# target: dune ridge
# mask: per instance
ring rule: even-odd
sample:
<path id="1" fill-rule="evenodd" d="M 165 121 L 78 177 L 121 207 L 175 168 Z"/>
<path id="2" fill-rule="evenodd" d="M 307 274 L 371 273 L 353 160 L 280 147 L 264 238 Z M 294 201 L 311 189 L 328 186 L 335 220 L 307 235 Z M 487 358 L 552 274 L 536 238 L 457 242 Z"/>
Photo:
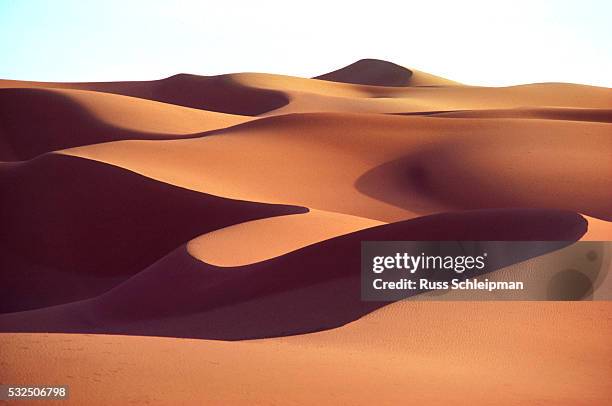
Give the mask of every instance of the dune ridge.
<path id="1" fill-rule="evenodd" d="M 126 139 L 173 139 L 190 136 L 195 136 L 204 132 L 244 123 L 252 118 L 189 108 L 131 97 L 83 90 L 34 88 L 0 89 L 0 120 L 2 131 L 0 135 L 5 148 L 0 148 L 5 154 L 0 159 L 5 161 L 28 160 L 45 153 L 72 147 Z"/>
<path id="2" fill-rule="evenodd" d="M 65 83 L 0 80 L 0 88 L 31 88 L 76 89 L 124 95 L 194 108 L 237 115 L 252 116 L 280 115 L 291 113 L 319 112 L 402 113 L 453 110 L 482 110 L 547 106 L 552 107 L 608 109 L 612 108 L 612 97 L 609 89 L 586 85 L 559 83 L 540 83 L 494 88 L 478 86 L 464 86 L 452 81 L 412 69 L 407 69 L 385 61 L 367 60 L 355 62 L 349 70 L 340 69 L 331 76 L 322 75 L 314 79 L 301 78 L 275 74 L 255 73 L 237 73 L 214 76 L 204 76 L 180 74 L 163 79 L 150 81 Z M 409 78 L 406 85 L 394 85 L 389 79 L 397 76 Z M 370 84 L 369 78 L 384 85 Z"/>
<path id="3" fill-rule="evenodd" d="M 537 108 L 520 108 L 467 110 L 419 112 L 399 113 L 406 115 L 418 115 L 423 114 L 435 117 L 472 118 L 488 118 L 492 119 L 503 118 L 514 118 L 527 119 L 531 118 L 538 119 L 599 122 L 608 123 L 612 123 L 612 109 L 604 108 L 578 108 L 556 107 L 541 107 Z"/>
<path id="4" fill-rule="evenodd" d="M 252 116 L 281 107 L 289 101 L 284 94 L 270 90 L 250 88 L 235 82 L 230 75 L 210 76 L 203 76 L 184 74 L 178 74 L 161 80 L 120 82 L 98 82 L 70 83 L 13 81 L 7 80 L 0 81 L 0 87 L 15 88 L 53 88 L 87 90 L 135 97 L 188 107 L 232 114 Z"/>
<path id="5" fill-rule="evenodd" d="M 459 83 L 429 74 L 405 68 L 391 62 L 375 59 L 362 59 L 358 61 L 332 72 L 315 77 L 317 79 L 338 82 L 377 86 L 388 86 L 392 87 L 401 86 L 426 86 L 449 85 L 459 85 Z"/>
<path id="6" fill-rule="evenodd" d="M 11 292 L 0 301 L 3 311 L 13 310 L 30 295 L 36 295 L 36 291 L 29 293 L 29 282 L 42 278 L 57 288 L 60 297 L 55 300 L 70 301 L 69 290 L 60 288 L 67 280 L 59 274 L 52 274 L 53 278 L 30 272 L 9 258 L 28 258 L 29 262 L 64 272 L 112 277 L 136 274 L 177 247 L 203 233 L 246 221 L 277 215 L 308 212 L 302 207 L 260 203 L 227 199 L 187 190 L 168 184 L 158 182 L 119 168 L 89 160 L 57 154 L 47 154 L 30 161 L 0 166 L 0 187 L 4 192 L 0 204 L 0 222 L 4 225 L 0 240 L 9 254 L 2 261 L 9 261 L 0 277 Z M 41 298 L 36 307 L 53 304 Z M 93 278 L 82 282 L 96 285 L 99 281 Z"/>
<path id="7" fill-rule="evenodd" d="M 612 240 L 612 89 L 568 83 L 540 83 L 501 87 L 469 86 L 387 61 L 365 59 L 313 78 L 250 72 L 211 76 L 184 74 L 148 81 L 57 83 L 0 80 L 0 329 L 0 382 L 69 384 L 75 387 L 68 404 L 159 403 L 313 404 L 334 401 L 349 404 L 397 403 L 438 404 L 487 404 L 520 405 L 538 403 L 602 405 L 610 398 L 610 304 L 596 301 L 612 293 L 612 253 L 602 241 Z M 501 260 L 487 277 L 497 280 L 523 279 L 536 287 L 537 299 L 556 302 L 469 302 L 484 297 L 428 291 L 395 303 L 360 300 L 360 243 L 364 240 L 413 240 L 549 240 L 548 247 Z M 525 299 L 519 293 L 506 299 Z"/>
<path id="8" fill-rule="evenodd" d="M 190 189 L 232 198 L 297 205 L 389 222 L 448 210 L 502 207 L 552 207 L 576 211 L 597 218 L 609 220 L 612 212 L 609 176 L 612 170 L 610 126 L 606 123 L 569 121 L 500 119 L 495 121 L 471 119 L 441 119 L 424 117 L 331 113 L 308 113 L 266 118 L 219 131 L 214 136 L 165 142 L 131 141 L 101 144 L 61 152 L 120 166 L 160 181 L 172 183 Z M 533 159 L 539 160 L 540 171 L 532 171 Z M 244 155 L 247 150 L 258 150 L 256 155 Z M 300 180 L 301 188 L 292 187 L 296 179 Z M 338 193 L 351 199 L 338 199 Z M 254 164 L 259 168 L 256 172 L 250 170 Z M 441 159 L 446 165 L 436 165 Z"/>
<path id="9" fill-rule="evenodd" d="M 108 292 L 90 300 L 25 312 L 0 315 L 0 331 L 42 331 L 195 337 L 231 340 L 268 337 L 304 333 L 341 326 L 389 303 L 361 301 L 360 292 L 360 259 L 361 241 L 393 240 L 450 241 L 475 240 L 558 241 L 553 249 L 560 249 L 579 239 L 586 232 L 587 222 L 577 214 L 563 211 L 533 210 L 493 210 L 447 213 L 368 228 L 295 249 L 283 255 L 241 266 L 220 267 L 196 260 L 182 247 Z M 520 260 L 528 259 L 535 254 L 525 253 Z M 248 250 L 252 247 L 244 246 L 232 250 Z M 549 248 L 545 248 L 535 255 L 545 254 Z M 506 262 L 498 266 L 512 265 Z"/>

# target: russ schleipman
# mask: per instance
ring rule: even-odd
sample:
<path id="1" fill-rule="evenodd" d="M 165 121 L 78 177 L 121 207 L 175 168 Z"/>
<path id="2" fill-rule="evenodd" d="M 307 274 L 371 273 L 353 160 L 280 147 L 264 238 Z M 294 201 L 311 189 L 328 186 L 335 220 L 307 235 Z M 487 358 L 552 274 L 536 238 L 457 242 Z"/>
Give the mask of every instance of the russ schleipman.
<path id="1" fill-rule="evenodd" d="M 387 256 L 377 256 L 373 257 L 372 271 L 377 274 L 393 269 L 409 271 L 412 275 L 419 269 L 429 270 L 430 269 L 453 270 L 457 273 L 462 273 L 467 270 L 482 270 L 485 266 L 485 260 L 487 253 L 477 256 L 454 256 L 426 255 L 422 253 L 419 255 L 411 255 L 407 253 L 396 253 L 395 255 Z"/>
<path id="2" fill-rule="evenodd" d="M 405 279 L 394 281 L 384 281 L 381 279 L 375 279 L 372 285 L 374 289 L 379 290 L 470 290 L 484 290 L 488 291 L 503 290 L 524 290 L 524 283 L 519 281 L 489 281 L 487 278 L 482 281 L 475 278 L 463 280 L 454 278 L 450 281 L 432 281 L 422 278 L 417 281 Z"/>

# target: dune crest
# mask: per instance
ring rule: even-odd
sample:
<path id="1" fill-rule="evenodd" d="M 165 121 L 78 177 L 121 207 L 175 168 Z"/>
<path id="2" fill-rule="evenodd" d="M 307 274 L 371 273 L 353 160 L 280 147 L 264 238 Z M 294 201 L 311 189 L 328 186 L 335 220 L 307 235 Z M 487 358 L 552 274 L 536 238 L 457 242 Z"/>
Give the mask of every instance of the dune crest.
<path id="1" fill-rule="evenodd" d="M 377 59 L 361 59 L 356 62 L 334 71 L 315 77 L 315 79 L 346 83 L 376 86 L 400 87 L 407 86 L 425 86 L 448 85 L 459 85 L 459 83 L 429 74 L 405 68 L 391 62 Z"/>
<path id="2" fill-rule="evenodd" d="M 0 311 L 23 310 L 19 304 L 35 307 L 75 300 L 88 292 L 97 292 L 96 285 L 105 282 L 100 280 L 136 274 L 179 246 L 204 233 L 254 219 L 307 212 L 307 208 L 227 199 L 193 191 L 153 180 L 117 167 L 85 159 L 56 154 L 47 154 L 30 161 L 0 166 L 0 188 L 6 192 L 0 202 L 0 221 L 3 225 L 2 242 L 7 253 L 0 261 L 4 266 L 0 279 L 9 292 L 0 299 Z M 29 284 L 46 279 L 49 286 L 56 286 L 59 297 L 46 302 L 45 295 L 39 297 Z M 60 273 L 87 275 L 92 277 L 78 279 L 82 285 L 80 293 L 60 286 L 70 281 L 77 282 L 71 275 L 64 277 Z M 34 272 L 40 265 L 59 272 Z"/>
<path id="3" fill-rule="evenodd" d="M 194 108 L 237 115 L 254 116 L 283 106 L 289 101 L 286 95 L 281 92 L 244 86 L 232 80 L 232 75 L 204 76 L 185 74 L 178 74 L 164 79 L 149 81 L 61 83 L 53 82 L 0 81 L 0 88 L 53 88 L 85 90 L 109 93 L 135 97 Z"/>
<path id="4" fill-rule="evenodd" d="M 579 239 L 587 230 L 586 220 L 575 213 L 555 210 L 514 209 L 446 213 L 368 228 L 311 244 L 272 258 L 239 266 L 220 267 L 197 260 L 189 254 L 186 247 L 179 248 L 108 292 L 88 300 L 30 311 L 0 315 L 0 331 L 32 331 L 148 335 L 237 340 L 307 333 L 341 326 L 389 303 L 361 301 L 360 278 L 361 242 L 382 240 L 451 241 L 485 241 L 493 239 L 515 241 L 557 241 L 552 249 L 560 249 Z M 257 249 L 267 241 L 236 241 L 227 243 L 246 243 L 250 245 L 220 248 L 231 255 L 233 251 Z M 520 261 L 550 252 L 550 248 L 543 248 L 537 253 L 523 253 Z M 506 262 L 498 266 L 510 266 L 514 262 Z"/>
<path id="5" fill-rule="evenodd" d="M 550 120 L 484 120 L 345 113 L 308 113 L 265 118 L 223 130 L 208 137 L 160 142 L 150 141 L 128 141 L 81 147 L 61 152 L 117 165 L 160 181 L 176 184 L 186 188 L 229 198 L 296 205 L 388 222 L 451 210 L 503 207 L 551 207 L 571 210 L 602 219 L 612 219 L 612 197 L 608 174 L 612 172 L 612 140 L 609 136 L 610 125 L 606 123 Z M 538 160 L 539 170 L 533 171 L 533 161 Z"/>
<path id="6" fill-rule="evenodd" d="M 41 88 L 0 88 L 0 120 L 3 130 L 0 134 L 0 151 L 5 151 L 5 157 L 0 156 L 0 160 L 11 161 L 31 159 L 44 153 L 72 147 L 126 139 L 173 139 L 192 136 L 204 132 L 232 126 L 249 121 L 250 117 L 227 114 L 190 108 L 121 95 L 81 90 Z M 2 143 L 11 147 L 1 148 Z"/>
<path id="7" fill-rule="evenodd" d="M 547 402 L 558 404 L 604 404 L 610 399 L 611 305 L 597 301 L 612 294 L 612 251 L 604 240 L 612 240 L 612 89 L 568 83 L 540 83 L 501 87 L 468 86 L 386 61 L 366 59 L 314 78 L 250 72 L 211 76 L 180 74 L 158 80 L 110 82 L 58 83 L 0 80 L 0 383 L 73 385 L 70 401 L 76 404 L 175 403 L 250 404 L 267 403 L 326 404 L 332 400 L 348 404 L 406 403 L 448 405 L 449 399 L 468 405 L 497 403 L 511 406 Z M 580 300 L 584 303 L 469 302 L 490 297 L 480 292 L 419 290 L 400 302 L 365 302 L 361 296 L 361 242 L 386 240 L 443 241 L 540 241 L 517 253 L 490 260 L 490 273 L 469 276 L 530 283 L 535 297 L 509 292 L 502 300 Z M 502 388 L 509 397 L 494 397 Z M 433 269 L 414 275 L 430 277 Z"/>
<path id="8" fill-rule="evenodd" d="M 189 254 L 206 263 L 221 267 L 233 267 L 245 265 L 270 259 L 318 242 L 364 229 L 385 224 L 379 221 L 348 215 L 311 209 L 308 213 L 274 217 L 251 221 L 228 227 L 205 234 L 190 241 L 187 246 Z"/>

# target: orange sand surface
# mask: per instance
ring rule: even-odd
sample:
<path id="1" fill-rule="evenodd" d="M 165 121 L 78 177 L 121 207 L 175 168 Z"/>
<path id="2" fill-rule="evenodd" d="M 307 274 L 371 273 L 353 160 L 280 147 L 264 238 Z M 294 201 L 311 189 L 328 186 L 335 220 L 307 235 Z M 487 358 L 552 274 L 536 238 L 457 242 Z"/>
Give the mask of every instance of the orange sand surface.
<path id="1" fill-rule="evenodd" d="M 75 148 L 64 153 L 110 163 L 161 181 L 212 194 L 231 198 L 299 205 L 386 221 L 392 221 L 441 211 L 497 207 L 549 207 L 569 209 L 606 220 L 612 219 L 610 176 L 612 172 L 612 140 L 609 123 L 548 120 L 500 120 L 447 119 L 361 114 L 318 113 L 267 118 L 235 127 L 201 138 L 160 142 L 150 141 L 127 141 Z"/>
<path id="2" fill-rule="evenodd" d="M 568 83 L 539 83 L 497 88 L 466 85 L 384 61 L 366 59 L 312 79 L 254 72 L 207 76 L 180 74 L 154 81 L 57 83 L 0 80 L 0 286 L 6 288 L 0 300 L 0 382 L 15 384 L 71 384 L 70 404 L 240 404 L 604 405 L 612 399 L 612 306 L 599 298 L 612 297 L 612 251 L 602 241 L 612 241 L 612 89 Z M 554 240 L 568 242 L 558 250 L 527 258 L 490 274 L 491 280 L 526 280 L 538 287 L 536 298 L 555 302 L 469 302 L 478 297 L 457 293 L 446 298 L 433 291 L 396 303 L 363 302 L 359 295 L 359 246 L 364 235 L 384 239 Z M 553 281 L 562 275 L 589 281 L 584 289 L 576 282 L 569 290 L 555 290 Z M 592 245 L 570 245 L 576 240 L 593 241 Z M 504 299 L 527 299 L 519 294 Z"/>
<path id="3" fill-rule="evenodd" d="M 397 302 L 339 329 L 300 336 L 237 342 L 98 335 L 34 334 L 5 334 L 0 336 L 2 363 L 0 378 L 3 382 L 24 383 L 68 384 L 72 387 L 70 404 L 286 404 L 406 404 L 456 405 L 491 404 L 509 405 L 540 404 L 570 405 L 581 404 L 604 405 L 612 394 L 609 382 L 612 375 L 610 336 L 612 332 L 609 303 L 483 303 Z"/>

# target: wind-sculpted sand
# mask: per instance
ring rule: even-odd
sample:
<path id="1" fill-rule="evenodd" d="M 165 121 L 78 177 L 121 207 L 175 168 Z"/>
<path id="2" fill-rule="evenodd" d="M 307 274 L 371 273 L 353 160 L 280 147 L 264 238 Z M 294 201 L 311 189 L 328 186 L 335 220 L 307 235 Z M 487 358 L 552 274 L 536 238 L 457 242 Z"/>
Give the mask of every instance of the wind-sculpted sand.
<path id="1" fill-rule="evenodd" d="M 606 404 L 612 396 L 611 305 L 588 293 L 593 286 L 612 289 L 601 277 L 612 262 L 605 248 L 582 252 L 575 240 L 612 241 L 612 93 L 611 89 L 555 82 L 496 88 L 469 86 L 385 61 L 363 60 L 312 79 L 260 73 L 240 73 L 216 76 L 176 75 L 165 79 L 139 82 L 55 83 L 0 80 L 0 332 L 0 383 L 71 384 L 71 404 L 205 404 L 338 404 Z M 556 241 L 554 248 L 526 255 L 495 270 L 491 279 L 523 278 L 538 286 L 539 298 L 583 302 L 437 302 L 441 297 L 429 292 L 396 303 L 360 300 L 360 242 L 370 240 L 457 240 Z M 553 289 L 556 277 L 583 272 L 593 284 L 570 292 Z"/>

